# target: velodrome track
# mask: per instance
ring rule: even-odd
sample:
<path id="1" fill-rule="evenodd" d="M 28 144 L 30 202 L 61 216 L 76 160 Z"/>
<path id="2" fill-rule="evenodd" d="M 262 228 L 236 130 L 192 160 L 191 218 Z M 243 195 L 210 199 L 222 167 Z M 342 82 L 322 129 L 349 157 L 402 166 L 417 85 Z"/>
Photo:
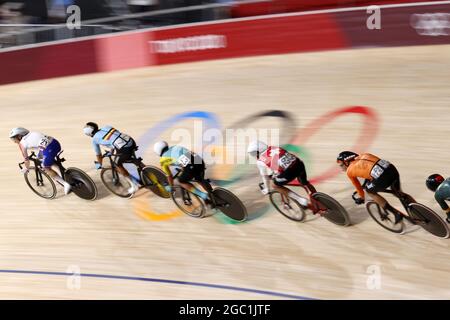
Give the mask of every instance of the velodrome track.
<path id="1" fill-rule="evenodd" d="M 355 299 L 450 298 L 450 272 L 448 268 L 450 240 L 438 239 L 411 226 L 406 235 L 393 235 L 375 224 L 362 207 L 356 207 L 350 198 L 353 189 L 344 175 L 322 174 L 330 169 L 338 152 L 356 145 L 393 162 L 401 173 L 403 188 L 419 201 L 437 210 L 432 194 L 425 189 L 424 180 L 428 174 L 438 172 L 449 176 L 448 138 L 450 133 L 450 92 L 449 88 L 450 46 L 431 46 L 381 49 L 369 49 L 258 57 L 176 65 L 25 83 L 0 87 L 2 113 L 0 146 L 2 155 L 0 200 L 2 204 L 0 227 L 0 298 L 113 299 L 231 299 L 314 298 Z M 276 213 L 258 191 L 255 168 L 242 166 L 236 173 L 231 166 L 215 166 L 208 169 L 209 175 L 222 180 L 234 180 L 248 173 L 255 173 L 227 186 L 241 197 L 249 208 L 249 222 L 233 225 L 219 215 L 199 220 L 177 213 L 171 200 L 163 200 L 141 191 L 134 200 L 123 200 L 107 193 L 92 165 L 94 158 L 89 139 L 82 134 L 83 124 L 88 121 L 111 124 L 139 139 L 147 132 L 169 118 L 192 111 L 201 111 L 211 119 L 218 119 L 223 130 L 242 120 L 250 127 L 281 127 L 281 132 L 302 147 L 310 177 L 323 177 L 317 188 L 332 195 L 348 208 L 354 223 L 352 227 L 342 228 L 312 217 L 303 223 L 294 223 Z M 17 147 L 6 138 L 10 128 L 20 125 L 55 136 L 62 142 L 67 165 L 85 169 L 98 183 L 101 198 L 94 202 L 81 201 L 73 195 L 49 201 L 38 198 L 27 187 L 17 167 L 20 158 Z M 294 124 L 270 117 L 251 122 L 246 118 L 268 110 L 282 110 L 293 116 Z M 367 285 L 372 268 L 381 270 L 381 287 L 374 289 Z M 186 119 L 164 131 L 160 136 L 169 140 L 173 128 L 193 128 L 193 119 Z M 353 106 L 362 113 L 345 113 L 329 122 L 323 116 Z M 149 147 L 144 153 L 145 163 L 155 164 L 157 160 Z M 78 270 L 83 275 L 79 284 L 70 273 Z"/>

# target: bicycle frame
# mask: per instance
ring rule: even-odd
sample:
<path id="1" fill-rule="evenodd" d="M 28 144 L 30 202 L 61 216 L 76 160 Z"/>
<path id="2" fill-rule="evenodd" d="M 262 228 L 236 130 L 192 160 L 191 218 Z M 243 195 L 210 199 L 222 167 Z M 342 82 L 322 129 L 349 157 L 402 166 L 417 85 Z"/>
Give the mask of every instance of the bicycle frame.
<path id="1" fill-rule="evenodd" d="M 106 151 L 102 156 L 102 158 L 109 158 L 110 163 L 113 175 L 113 179 L 118 179 L 118 173 L 117 168 L 118 166 L 116 161 L 120 154 L 116 154 L 110 151 Z M 141 174 L 142 170 L 144 167 L 144 165 L 142 161 L 143 160 L 140 156 L 138 159 L 133 151 L 133 155 L 131 160 L 126 162 L 127 163 L 131 163 L 135 165 L 138 171 L 139 176 L 139 180 L 143 180 L 141 178 Z M 145 181 L 141 181 L 142 184 Z M 138 150 L 138 148 L 135 149 Z"/>
<path id="2" fill-rule="evenodd" d="M 29 157 L 29 161 L 33 162 L 34 163 L 36 178 L 37 183 L 38 181 L 38 185 L 43 183 L 42 172 L 40 171 L 45 169 L 42 166 L 42 162 L 37 158 L 34 152 L 33 151 Z M 56 160 L 55 164 L 60 172 L 60 176 L 65 180 L 65 175 L 66 171 L 65 167 L 61 164 L 66 160 L 63 158 L 59 158 L 60 154 L 64 151 L 62 151 L 56 156 L 55 160 Z M 23 163 L 19 163 L 19 168 L 22 169 L 25 162 L 21 162 Z M 60 184 L 57 180 L 56 182 Z"/>
<path id="3" fill-rule="evenodd" d="M 384 193 L 391 194 L 398 198 L 400 201 L 405 210 L 406 214 L 402 212 L 404 217 L 414 223 L 419 221 L 423 221 L 424 220 L 412 218 L 409 214 L 408 207 L 411 202 L 407 199 L 407 195 L 403 193 L 389 189 L 381 191 L 377 192 L 379 193 Z"/>
<path id="4" fill-rule="evenodd" d="M 204 179 L 200 181 L 199 180 L 195 180 L 191 181 L 194 183 L 198 183 L 201 187 L 202 185 L 203 189 L 207 191 L 208 197 L 211 202 L 212 209 L 213 208 L 218 207 L 220 204 L 217 203 L 217 200 L 212 191 L 213 191 L 213 189 L 210 183 L 210 180 L 208 179 Z M 183 188 L 182 187 L 183 192 L 189 193 L 190 192 Z M 198 189 L 195 185 L 193 186 Z"/>
<path id="5" fill-rule="evenodd" d="M 299 187 L 303 188 L 306 192 L 308 197 L 309 203 L 308 208 L 315 214 L 316 214 L 323 209 L 319 206 L 320 205 L 318 201 L 314 199 L 313 194 L 316 192 L 314 186 L 310 185 L 314 188 L 314 191 L 313 191 L 305 185 L 300 184 L 298 185 L 289 185 L 287 186 L 295 187 Z M 280 194 L 284 203 L 286 203 L 285 194 L 284 196 L 281 192 Z M 262 190 L 263 187 L 263 183 L 258 184 Z"/>

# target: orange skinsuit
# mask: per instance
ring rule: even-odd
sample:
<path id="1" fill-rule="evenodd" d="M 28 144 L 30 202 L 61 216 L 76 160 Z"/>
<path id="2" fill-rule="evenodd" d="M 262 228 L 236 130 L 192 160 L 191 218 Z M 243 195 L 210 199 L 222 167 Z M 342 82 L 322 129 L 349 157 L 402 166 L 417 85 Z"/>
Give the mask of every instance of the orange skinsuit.
<path id="1" fill-rule="evenodd" d="M 373 166 L 381 159 L 369 153 L 364 153 L 355 158 L 354 162 L 351 162 L 347 169 L 347 174 L 349 178 L 353 184 L 356 188 L 359 195 L 364 200 L 364 191 L 358 179 L 356 178 L 363 178 L 369 180 L 373 180 L 371 173 Z"/>

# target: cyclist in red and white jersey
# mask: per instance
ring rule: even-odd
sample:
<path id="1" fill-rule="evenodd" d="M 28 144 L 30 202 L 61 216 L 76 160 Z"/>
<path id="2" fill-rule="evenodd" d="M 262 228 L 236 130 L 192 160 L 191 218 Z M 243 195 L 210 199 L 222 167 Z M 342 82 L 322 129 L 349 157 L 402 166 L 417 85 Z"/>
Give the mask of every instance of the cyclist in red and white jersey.
<path id="1" fill-rule="evenodd" d="M 305 166 L 301 159 L 282 148 L 274 146 L 269 146 L 263 142 L 259 141 L 254 141 L 249 144 L 247 151 L 249 154 L 257 159 L 257 165 L 264 184 L 263 194 L 269 194 L 271 187 L 284 195 L 300 200 L 302 205 L 307 206 L 307 201 L 303 198 L 302 198 L 284 186 L 296 179 L 313 193 L 315 192 L 315 188 L 308 182 Z"/>

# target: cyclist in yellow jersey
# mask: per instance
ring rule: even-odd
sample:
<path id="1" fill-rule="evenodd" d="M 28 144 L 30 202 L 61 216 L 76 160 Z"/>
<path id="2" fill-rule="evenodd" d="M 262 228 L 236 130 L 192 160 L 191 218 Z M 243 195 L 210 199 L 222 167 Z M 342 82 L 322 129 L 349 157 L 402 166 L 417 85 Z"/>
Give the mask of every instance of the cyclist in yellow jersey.
<path id="1" fill-rule="evenodd" d="M 169 185 L 167 189 L 170 192 L 176 178 L 180 185 L 187 190 L 195 194 L 204 200 L 208 200 L 208 194 L 197 189 L 191 182 L 194 180 L 199 182 L 203 187 L 205 170 L 206 168 L 203 160 L 200 156 L 181 146 L 173 146 L 169 147 L 167 142 L 163 141 L 160 141 L 154 144 L 154 152 L 160 157 L 160 164 L 162 169 L 168 177 Z"/>

